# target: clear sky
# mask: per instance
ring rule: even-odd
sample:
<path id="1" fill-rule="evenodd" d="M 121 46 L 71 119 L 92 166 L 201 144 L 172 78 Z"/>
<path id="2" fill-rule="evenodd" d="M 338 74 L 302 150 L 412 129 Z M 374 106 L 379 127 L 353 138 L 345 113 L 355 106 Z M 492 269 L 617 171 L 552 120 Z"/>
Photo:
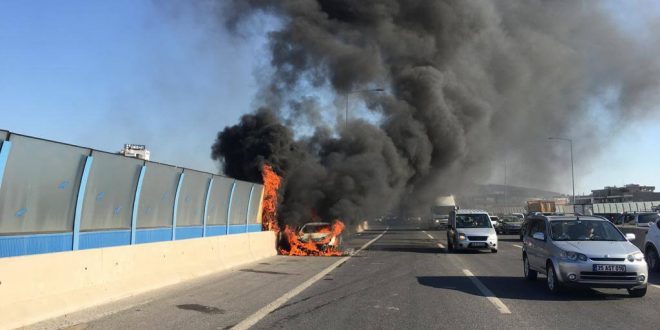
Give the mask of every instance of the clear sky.
<path id="1" fill-rule="evenodd" d="M 240 115 L 251 110 L 260 70 L 268 63 L 264 33 L 268 28 L 268 22 L 256 22 L 248 38 L 233 37 L 216 25 L 193 13 L 178 11 L 184 7 L 156 8 L 157 1 L 134 0 L 92 1 L 1 0 L 0 5 L 0 129 L 108 151 L 118 151 L 124 143 L 146 144 L 151 151 L 152 160 L 217 173 L 218 167 L 210 158 L 210 148 L 218 131 L 228 125 L 236 123 Z M 575 155 L 576 189 L 578 193 L 608 185 L 636 183 L 660 186 L 659 155 L 660 132 L 657 128 L 657 117 L 630 125 L 623 136 L 613 137 L 610 144 L 601 149 L 600 156 L 587 162 Z M 558 179 L 555 190 L 570 192 L 570 164 L 567 147 L 566 160 L 566 177 Z M 515 184 L 515 168 L 525 164 L 509 164 L 509 182 Z M 618 17 L 624 23 L 627 19 L 619 10 Z"/>

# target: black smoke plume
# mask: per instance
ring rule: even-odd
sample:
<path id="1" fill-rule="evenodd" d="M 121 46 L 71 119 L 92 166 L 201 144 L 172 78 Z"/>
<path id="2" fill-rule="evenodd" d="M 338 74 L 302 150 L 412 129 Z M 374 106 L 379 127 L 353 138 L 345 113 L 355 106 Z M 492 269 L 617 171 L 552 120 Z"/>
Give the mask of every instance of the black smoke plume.
<path id="1" fill-rule="evenodd" d="M 519 164 L 512 175 L 514 184 L 554 189 L 556 174 L 565 174 L 565 150 L 546 141 L 549 136 L 572 137 L 583 161 L 594 155 L 614 135 L 623 130 L 620 118 L 644 118 L 657 101 L 660 72 L 657 40 L 621 28 L 601 1 L 447 1 L 403 0 L 363 1 L 335 0 L 299 1 L 235 0 L 223 7 L 221 21 L 233 32 L 255 15 L 277 16 L 282 26 L 268 35 L 273 73 L 264 83 L 257 102 L 265 107 L 243 117 L 238 125 L 223 129 L 213 147 L 213 158 L 223 161 L 226 174 L 243 179 L 258 180 L 261 163 L 270 162 L 285 179 L 280 216 L 283 223 L 301 223 L 317 214 L 327 220 L 340 217 L 350 221 L 384 213 L 400 204 L 415 209 L 439 194 L 460 191 L 463 186 L 488 180 L 504 160 Z M 337 96 L 336 104 L 342 104 L 346 92 L 383 86 L 385 94 L 351 94 L 354 99 L 362 98 L 378 122 L 354 119 L 347 125 L 331 125 L 319 119 L 338 110 L 325 109 L 303 93 L 311 88 L 330 88 Z M 315 132 L 308 137 L 294 134 L 300 125 L 312 126 Z"/>

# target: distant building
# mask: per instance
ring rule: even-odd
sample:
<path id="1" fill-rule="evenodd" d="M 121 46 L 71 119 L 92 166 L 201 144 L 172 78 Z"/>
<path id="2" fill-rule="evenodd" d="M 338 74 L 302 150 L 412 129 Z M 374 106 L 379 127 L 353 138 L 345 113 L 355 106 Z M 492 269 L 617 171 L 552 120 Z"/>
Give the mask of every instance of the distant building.
<path id="1" fill-rule="evenodd" d="M 145 145 L 127 144 L 125 144 L 123 149 L 118 153 L 127 157 L 131 157 L 145 160 L 149 160 L 150 158 L 150 154 L 149 150 L 147 150 Z"/>
<path id="2" fill-rule="evenodd" d="M 655 188 L 654 186 L 642 186 L 638 184 L 628 184 L 622 187 L 607 186 L 602 189 L 592 190 L 592 203 L 611 203 L 634 202 L 656 201 L 660 200 L 660 192 L 654 192 Z"/>
<path id="3" fill-rule="evenodd" d="M 465 192 L 459 196 L 459 206 L 463 208 L 468 208 L 493 209 L 496 207 L 505 207 L 509 206 L 516 207 L 521 207 L 525 205 L 529 199 L 552 199 L 561 194 L 554 192 L 546 191 L 538 189 L 514 186 L 494 184 L 486 184 L 484 185 L 477 185 L 467 192 Z"/>

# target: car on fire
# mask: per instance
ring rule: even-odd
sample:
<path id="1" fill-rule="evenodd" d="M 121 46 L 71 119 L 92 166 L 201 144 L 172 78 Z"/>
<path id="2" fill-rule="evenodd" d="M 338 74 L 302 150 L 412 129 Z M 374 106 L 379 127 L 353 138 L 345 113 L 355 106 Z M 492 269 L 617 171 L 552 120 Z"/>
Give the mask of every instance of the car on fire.
<path id="1" fill-rule="evenodd" d="M 459 209 L 450 212 L 449 225 L 447 232 L 448 249 L 451 251 L 460 250 L 489 250 L 495 254 L 498 250 L 498 238 L 489 215 L 486 211 L 480 210 Z"/>
<path id="2" fill-rule="evenodd" d="M 522 254 L 524 277 L 529 280 L 536 280 L 538 273 L 546 274 L 546 285 L 549 292 L 556 293 L 564 287 L 614 288 L 627 289 L 630 296 L 641 297 L 647 293 L 648 269 L 643 253 L 629 241 L 635 240 L 635 235 L 630 233 L 625 235 L 608 220 L 600 217 L 590 216 L 554 216 L 534 215 L 526 219 L 527 227 L 524 233 Z"/>
<path id="3" fill-rule="evenodd" d="M 298 233 L 298 239 L 302 242 L 310 242 L 316 243 L 321 251 L 324 251 L 330 249 L 338 249 L 341 244 L 341 235 L 337 236 L 333 236 L 332 227 L 331 223 L 321 222 L 314 222 L 312 223 L 307 223 L 301 227 Z"/>

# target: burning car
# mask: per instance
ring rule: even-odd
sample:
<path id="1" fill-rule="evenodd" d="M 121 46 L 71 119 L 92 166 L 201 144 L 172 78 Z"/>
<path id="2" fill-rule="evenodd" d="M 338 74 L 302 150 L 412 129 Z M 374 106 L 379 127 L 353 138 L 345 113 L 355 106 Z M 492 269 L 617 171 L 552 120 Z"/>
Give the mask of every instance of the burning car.
<path id="1" fill-rule="evenodd" d="M 324 222 L 314 222 L 312 223 L 308 223 L 301 227 L 298 233 L 298 238 L 300 242 L 307 243 L 311 242 L 317 245 L 319 250 L 324 251 L 330 249 L 337 249 L 341 244 L 341 236 L 333 234 L 332 224 Z"/>

